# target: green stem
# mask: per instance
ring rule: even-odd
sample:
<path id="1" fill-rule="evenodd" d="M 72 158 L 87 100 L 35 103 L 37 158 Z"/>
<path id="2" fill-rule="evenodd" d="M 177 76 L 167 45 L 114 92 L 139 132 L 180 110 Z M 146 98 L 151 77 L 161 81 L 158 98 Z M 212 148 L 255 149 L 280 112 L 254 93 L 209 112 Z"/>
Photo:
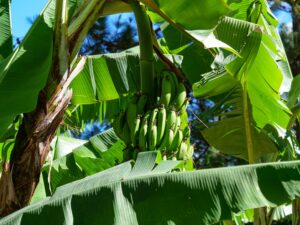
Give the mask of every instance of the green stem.
<path id="1" fill-rule="evenodd" d="M 251 127 L 250 122 L 251 124 L 250 117 L 250 110 L 248 102 L 248 96 L 246 86 L 246 81 L 244 82 L 243 91 L 243 105 L 244 113 L 243 111 L 244 117 L 245 126 L 246 142 L 248 154 L 248 160 L 249 164 L 251 164 L 255 163 L 253 147 L 251 131 Z"/>
<path id="2" fill-rule="evenodd" d="M 147 94 L 151 97 L 150 93 L 153 93 L 154 87 L 154 62 L 152 42 L 151 31 L 151 27 L 149 19 L 143 6 L 139 2 L 135 0 L 130 0 L 130 4 L 134 13 L 137 25 L 139 39 L 140 49 L 140 71 L 141 85 L 141 89 L 142 93 Z M 154 99 L 152 96 L 152 102 Z"/>

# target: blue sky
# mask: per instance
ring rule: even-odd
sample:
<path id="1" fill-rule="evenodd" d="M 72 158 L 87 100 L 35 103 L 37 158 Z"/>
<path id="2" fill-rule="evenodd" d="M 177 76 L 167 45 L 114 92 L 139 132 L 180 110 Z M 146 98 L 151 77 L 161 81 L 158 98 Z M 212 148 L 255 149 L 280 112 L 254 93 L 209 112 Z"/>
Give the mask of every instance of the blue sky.
<path id="1" fill-rule="evenodd" d="M 40 13 L 45 6 L 47 2 L 47 0 L 12 0 L 11 10 L 12 26 L 12 32 L 14 37 L 16 37 L 23 38 L 30 27 L 31 25 L 27 18 L 33 18 Z"/>

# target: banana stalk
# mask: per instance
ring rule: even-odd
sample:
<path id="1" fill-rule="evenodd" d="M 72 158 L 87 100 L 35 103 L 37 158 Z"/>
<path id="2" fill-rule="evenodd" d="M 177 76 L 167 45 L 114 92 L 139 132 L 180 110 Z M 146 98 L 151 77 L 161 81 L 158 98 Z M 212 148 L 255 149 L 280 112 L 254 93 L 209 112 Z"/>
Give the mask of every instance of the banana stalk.
<path id="1" fill-rule="evenodd" d="M 152 41 L 151 25 L 148 16 L 144 7 L 138 1 L 134 0 L 130 0 L 129 2 L 131 6 L 134 13 L 137 24 L 137 28 L 138 32 L 140 48 L 140 68 L 141 86 L 141 90 L 143 94 L 147 94 L 149 97 L 149 103 L 151 106 L 154 102 L 156 96 L 151 95 L 154 89 L 154 80 L 155 76 L 154 69 L 154 61 Z"/>

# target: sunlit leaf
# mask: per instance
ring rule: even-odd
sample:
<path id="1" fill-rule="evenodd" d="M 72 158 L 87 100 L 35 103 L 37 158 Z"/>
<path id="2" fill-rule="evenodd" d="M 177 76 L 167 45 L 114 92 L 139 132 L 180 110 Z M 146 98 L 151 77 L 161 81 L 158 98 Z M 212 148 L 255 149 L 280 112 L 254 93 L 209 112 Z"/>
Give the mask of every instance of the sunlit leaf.
<path id="1" fill-rule="evenodd" d="M 39 224 L 41 220 L 45 224 L 100 224 L 122 224 L 129 225 L 136 224 L 151 225 L 172 223 L 177 225 L 212 224 L 225 219 L 231 219 L 231 213 L 253 208 L 268 206 L 274 207 L 290 201 L 300 195 L 300 161 L 261 164 L 186 172 L 168 172 L 176 165 L 170 166 L 168 170 L 156 172 L 155 158 L 150 151 L 138 157 L 136 164 L 140 169 L 131 166 L 130 161 L 102 172 L 58 188 L 52 197 L 31 205 L 0 220 L 0 224 L 4 225 L 9 224 L 21 225 L 31 224 Z M 144 171 L 136 174 L 132 171 Z M 155 213 L 149 213 L 155 209 Z"/>

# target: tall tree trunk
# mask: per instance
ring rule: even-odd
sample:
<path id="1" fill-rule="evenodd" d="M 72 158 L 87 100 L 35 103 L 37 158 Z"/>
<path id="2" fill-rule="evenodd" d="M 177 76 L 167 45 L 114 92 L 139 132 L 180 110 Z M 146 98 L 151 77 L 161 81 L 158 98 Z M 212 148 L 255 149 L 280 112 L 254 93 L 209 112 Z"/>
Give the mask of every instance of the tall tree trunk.
<path id="1" fill-rule="evenodd" d="M 58 127 L 62 121 L 64 113 L 71 99 L 71 93 L 69 90 L 54 108 L 53 106 L 54 100 L 58 98 L 60 93 L 58 93 L 52 98 L 48 102 L 42 91 L 40 94 L 35 112 L 25 114 L 17 135 L 16 140 L 10 161 L 5 162 L 3 174 L 0 180 L 0 215 L 4 216 L 25 206 L 29 203 L 39 181 L 42 166 L 45 161 L 50 149 L 50 143 L 53 138 Z"/>

